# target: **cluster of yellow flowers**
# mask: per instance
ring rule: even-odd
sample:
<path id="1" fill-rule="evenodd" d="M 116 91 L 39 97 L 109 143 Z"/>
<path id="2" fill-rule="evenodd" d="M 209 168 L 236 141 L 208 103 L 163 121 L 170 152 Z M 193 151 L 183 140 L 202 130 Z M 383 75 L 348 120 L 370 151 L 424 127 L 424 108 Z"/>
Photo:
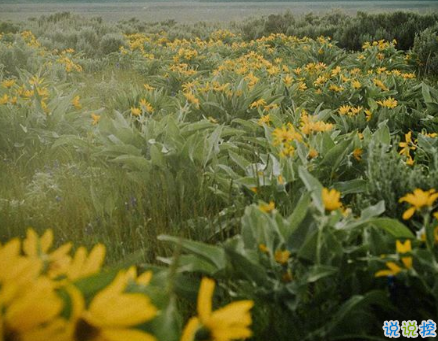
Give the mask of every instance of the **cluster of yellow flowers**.
<path id="1" fill-rule="evenodd" d="M 372 47 L 376 47 L 379 50 L 384 50 L 390 47 L 395 47 L 397 43 L 397 42 L 395 39 L 391 42 L 385 41 L 383 38 L 382 40 L 370 42 L 365 42 L 362 47 L 364 50 L 374 48 Z"/>
<path id="2" fill-rule="evenodd" d="M 418 188 L 411 193 L 409 193 L 399 199 L 400 203 L 407 202 L 410 206 L 403 214 L 403 219 L 408 220 L 412 218 L 417 211 L 427 218 L 433 210 L 433 205 L 438 199 L 438 194 L 434 188 L 426 191 Z M 376 277 L 387 276 L 394 276 L 403 271 L 407 271 L 413 268 L 413 257 L 405 254 L 409 254 L 412 250 L 411 240 L 407 240 L 403 243 L 398 240 L 396 242 L 396 250 L 402 263 L 391 261 L 386 262 L 387 269 L 378 271 L 375 275 Z M 426 228 L 431 228 L 428 226 L 424 226 L 418 233 L 420 241 L 425 242 L 426 240 Z M 433 227 L 433 242 L 434 244 L 438 243 L 438 226 Z M 438 220 L 438 212 L 435 212 L 433 215 L 436 220 Z"/>
<path id="3" fill-rule="evenodd" d="M 403 215 L 403 219 L 406 220 L 410 219 L 416 212 L 421 212 L 426 211 L 426 213 L 430 212 L 433 205 L 438 198 L 438 194 L 435 189 L 431 189 L 427 191 L 422 190 L 417 188 L 413 192 L 407 194 L 399 200 L 400 203 L 405 202 L 411 205 L 409 209 L 405 211 Z"/>
<path id="4" fill-rule="evenodd" d="M 390 97 L 382 101 L 377 101 L 377 103 L 383 107 L 389 108 L 392 109 L 396 107 L 398 103 L 394 98 Z"/>
<path id="5" fill-rule="evenodd" d="M 303 141 L 303 137 L 295 128 L 291 123 L 286 124 L 288 125 L 284 125 L 280 128 L 276 128 L 272 133 L 273 137 L 273 145 L 282 147 L 280 154 L 283 157 L 291 156 L 295 153 L 295 148 L 293 144 L 294 141 L 301 142 Z"/>
<path id="6" fill-rule="evenodd" d="M 58 64 L 64 65 L 66 73 L 70 73 L 74 71 L 78 72 L 82 72 L 83 70 L 81 66 L 77 63 L 76 63 L 67 56 L 65 55 L 61 55 L 56 61 Z"/>
<path id="7" fill-rule="evenodd" d="M 399 152 L 399 154 L 404 156 L 405 158 L 406 156 L 406 164 L 410 165 L 414 165 L 414 160 L 410 154 L 411 150 L 415 150 L 416 149 L 416 145 L 415 144 L 412 140 L 412 132 L 408 132 L 405 136 L 405 142 L 400 142 L 398 146 L 402 148 Z"/>
<path id="8" fill-rule="evenodd" d="M 148 340 L 155 340 L 151 335 L 134 327 L 155 317 L 157 310 L 151 303 L 149 298 L 142 294 L 126 292 L 127 284 L 132 281 L 144 285 L 148 284 L 152 274 L 148 272 L 138 277 L 134 268 L 124 271 L 120 271 L 111 284 L 96 294 L 88 305 L 81 292 L 75 284 L 77 280 L 88 277 L 99 272 L 104 261 L 105 247 L 100 244 L 96 245 L 90 253 L 82 246 L 71 256 L 72 243 L 68 243 L 52 250 L 53 238 L 53 230 L 48 230 L 40 237 L 30 228 L 24 241 L 13 239 L 0 247 L 0 265 L 2 269 L 0 276 L 0 340 L 47 341 L 120 340 L 125 339 L 140 340 L 143 335 L 149 337 Z"/>
<path id="9" fill-rule="evenodd" d="M 155 318 L 160 312 L 147 295 L 141 292 L 141 288 L 149 285 L 152 278 L 152 272 L 148 271 L 138 276 L 135 267 L 119 271 L 110 284 L 99 291 L 92 297 L 85 297 L 77 283 L 99 273 L 105 259 L 105 247 L 99 243 L 88 253 L 84 247 L 80 247 L 72 254 L 72 243 L 67 243 L 53 250 L 53 231 L 48 229 L 41 237 L 30 228 L 24 241 L 16 238 L 0 246 L 0 340 L 31 341 L 157 341 L 156 337 L 140 326 Z M 212 298 L 215 282 L 209 279 L 203 279 L 199 293 L 198 304 L 198 316 L 191 319 L 184 330 L 181 341 L 196 341 L 201 333 L 206 341 L 226 341 L 251 337 L 251 316 L 249 311 L 253 305 L 253 301 L 237 301 L 212 313 Z M 137 290 L 130 290 L 134 284 Z"/>
<path id="10" fill-rule="evenodd" d="M 32 32 L 27 30 L 28 31 L 25 31 L 21 32 L 21 36 L 28 46 L 36 48 L 39 48 L 41 45 L 38 41 L 37 39 Z"/>
<path id="11" fill-rule="evenodd" d="M 141 99 L 139 103 L 139 107 L 131 107 L 131 114 L 134 116 L 139 116 L 143 113 L 147 113 L 152 114 L 154 111 L 154 109 L 152 105 L 145 99 Z"/>
<path id="12" fill-rule="evenodd" d="M 396 248 L 397 254 L 402 255 L 400 258 L 402 263 L 401 266 L 397 263 L 392 261 L 386 262 L 387 269 L 376 272 L 375 277 L 390 276 L 394 276 L 404 270 L 408 270 L 412 268 L 412 256 L 402 256 L 406 253 L 410 253 L 412 249 L 410 240 L 407 240 L 403 243 L 398 240 L 396 242 Z"/>
<path id="13" fill-rule="evenodd" d="M 334 125 L 330 123 L 326 123 L 322 121 L 317 120 L 314 116 L 310 116 L 307 112 L 303 110 L 301 114 L 301 123 L 300 128 L 301 132 L 305 135 L 308 135 L 312 133 L 331 131 L 334 127 Z"/>
<path id="14" fill-rule="evenodd" d="M 44 79 L 37 76 L 32 76 L 27 82 L 20 85 L 17 84 L 17 80 L 12 78 L 3 80 L 1 84 L 2 86 L 7 92 L 0 97 L 0 105 L 19 105 L 30 106 L 34 101 L 38 102 L 45 113 L 49 113 L 47 102 L 50 96 L 50 91 Z"/>

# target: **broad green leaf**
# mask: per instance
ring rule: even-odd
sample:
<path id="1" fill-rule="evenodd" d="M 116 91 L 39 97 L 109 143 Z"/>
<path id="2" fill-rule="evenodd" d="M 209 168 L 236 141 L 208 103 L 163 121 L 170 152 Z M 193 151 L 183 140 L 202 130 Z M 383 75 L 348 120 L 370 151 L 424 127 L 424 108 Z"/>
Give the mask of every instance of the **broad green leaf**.
<path id="1" fill-rule="evenodd" d="M 333 186 L 334 188 L 342 193 L 342 195 L 353 194 L 362 193 L 366 191 L 367 187 L 367 181 L 362 179 L 355 179 L 350 181 L 340 182 L 334 183 Z"/>
<path id="2" fill-rule="evenodd" d="M 284 224 L 280 229 L 280 233 L 281 232 L 285 240 L 288 240 L 290 236 L 296 229 L 301 223 L 303 221 L 307 214 L 310 202 L 310 197 L 311 197 L 310 193 L 304 193 L 301 197 L 299 201 L 292 214 L 287 219 L 288 224 Z"/>
<path id="3" fill-rule="evenodd" d="M 157 237 L 159 241 L 164 241 L 173 243 L 173 244 L 181 246 L 184 250 L 200 257 L 206 260 L 215 266 L 217 271 L 223 270 L 225 268 L 226 262 L 225 252 L 222 248 L 186 239 L 180 238 L 165 235 L 161 235 Z"/>
<path id="4" fill-rule="evenodd" d="M 311 197 L 312 195 L 313 202 L 320 212 L 324 213 L 324 206 L 322 200 L 322 191 L 323 187 L 319 181 L 314 177 L 303 167 L 299 167 L 299 175 L 304 184 L 309 192 L 311 192 Z"/>
<path id="5" fill-rule="evenodd" d="M 329 150 L 329 151 L 324 157 L 321 163 L 321 166 L 326 166 L 331 167 L 332 171 L 336 170 L 343 159 L 350 151 L 350 147 L 352 143 L 352 139 L 347 139 L 337 144 L 336 146 Z"/>
<path id="6" fill-rule="evenodd" d="M 337 267 L 321 265 L 316 265 L 311 268 L 307 275 L 308 276 L 306 280 L 306 282 L 310 283 L 318 281 L 319 279 L 327 277 L 336 274 L 339 270 Z"/>
<path id="7" fill-rule="evenodd" d="M 235 271 L 248 280 L 257 284 L 263 286 L 268 284 L 268 276 L 263 266 L 254 263 L 248 259 L 243 255 L 229 248 L 225 249 L 230 261 L 233 266 Z"/>
<path id="8" fill-rule="evenodd" d="M 378 228 L 384 230 L 396 238 L 408 238 L 412 239 L 416 237 L 414 235 L 409 229 L 409 228 L 399 221 L 395 219 L 387 218 L 375 218 L 377 219 L 373 219 L 369 222 Z"/>

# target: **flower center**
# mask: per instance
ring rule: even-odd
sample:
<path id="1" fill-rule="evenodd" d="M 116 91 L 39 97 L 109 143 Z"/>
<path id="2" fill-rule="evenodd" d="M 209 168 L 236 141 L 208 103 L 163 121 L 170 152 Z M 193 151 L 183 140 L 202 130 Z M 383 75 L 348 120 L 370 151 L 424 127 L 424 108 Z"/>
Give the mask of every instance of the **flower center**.
<path id="1" fill-rule="evenodd" d="M 198 329 L 195 335 L 194 341 L 210 341 L 211 339 L 211 334 L 210 330 L 205 327 L 201 327 L 203 328 Z"/>
<path id="2" fill-rule="evenodd" d="M 79 341 L 91 341 L 95 339 L 99 334 L 99 329 L 93 326 L 83 319 L 79 319 L 76 325 L 76 327 L 74 333 L 74 340 Z"/>
<path id="3" fill-rule="evenodd" d="M 6 329 L 5 333 L 4 338 L 5 341 L 20 341 L 20 337 L 18 333 L 12 330 L 10 330 Z"/>

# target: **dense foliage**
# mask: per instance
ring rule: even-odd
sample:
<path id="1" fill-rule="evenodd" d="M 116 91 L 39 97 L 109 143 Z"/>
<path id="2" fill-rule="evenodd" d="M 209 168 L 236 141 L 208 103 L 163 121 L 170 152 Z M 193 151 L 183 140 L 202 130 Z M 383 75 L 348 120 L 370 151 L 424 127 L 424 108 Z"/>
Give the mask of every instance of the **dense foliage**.
<path id="1" fill-rule="evenodd" d="M 438 89 L 431 79 L 422 79 L 416 70 L 423 46 L 435 46 L 432 29 L 419 38 L 417 52 L 398 50 L 398 40 L 365 41 L 356 53 L 341 48 L 329 37 L 308 38 L 274 33 L 250 40 L 236 28 L 225 30 L 204 23 L 182 26 L 172 21 L 151 26 L 134 20 L 112 25 L 63 13 L 26 23 L 28 27 L 4 25 L 0 40 L 0 265 L 0 339 L 11 340 L 208 340 L 222 341 L 250 337 L 256 340 L 384 340 L 382 326 L 384 320 L 437 320 L 438 171 Z M 107 245 L 107 267 L 102 270 L 105 248 L 99 244 L 88 254 L 83 246 L 72 252 L 70 241 L 90 247 L 98 242 Z M 32 306 L 48 296 L 39 320 L 30 315 Z M 147 272 L 138 276 L 132 264 Z"/>

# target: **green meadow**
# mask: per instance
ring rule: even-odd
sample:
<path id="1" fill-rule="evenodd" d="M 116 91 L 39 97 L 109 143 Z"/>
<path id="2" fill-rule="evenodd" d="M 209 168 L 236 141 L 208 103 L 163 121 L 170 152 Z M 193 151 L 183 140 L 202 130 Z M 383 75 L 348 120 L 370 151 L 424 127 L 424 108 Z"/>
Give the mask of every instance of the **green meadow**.
<path id="1" fill-rule="evenodd" d="M 427 338 L 437 321 L 438 253 L 438 15 L 433 1 L 214 3 L 209 2 L 0 4 L 0 341 L 78 341 L 385 340 L 384 321 L 399 320 L 401 336 L 415 336 L 405 321 L 417 321 L 418 337 Z"/>

